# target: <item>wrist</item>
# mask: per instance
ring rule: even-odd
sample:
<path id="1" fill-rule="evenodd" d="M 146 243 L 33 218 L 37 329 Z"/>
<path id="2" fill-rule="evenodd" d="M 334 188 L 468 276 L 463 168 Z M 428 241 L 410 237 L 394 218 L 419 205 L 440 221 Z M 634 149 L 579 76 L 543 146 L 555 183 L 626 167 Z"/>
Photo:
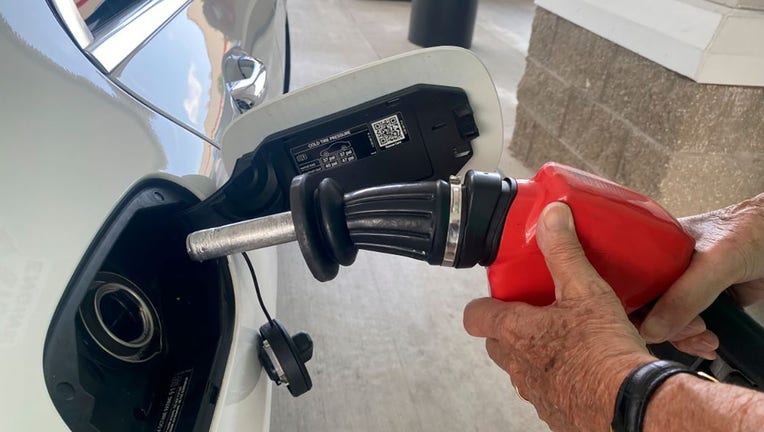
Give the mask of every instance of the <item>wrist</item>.
<path id="1" fill-rule="evenodd" d="M 644 432 L 663 430 L 667 427 L 673 427 L 677 425 L 667 425 L 665 419 L 661 419 L 659 406 L 668 406 L 673 403 L 684 398 L 689 394 L 688 389 L 693 385 L 701 381 L 696 377 L 685 374 L 677 374 L 666 380 L 656 391 L 649 402 L 646 409 L 644 419 Z"/>
<path id="2" fill-rule="evenodd" d="M 712 432 L 730 432 L 761 431 L 761 422 L 764 416 L 764 397 L 759 393 L 740 387 L 716 383 L 689 374 L 680 374 L 668 378 L 654 394 L 645 412 L 643 432 L 654 432 L 670 430 L 702 430 Z"/>
<path id="3" fill-rule="evenodd" d="M 632 354 L 614 359 L 608 362 L 606 371 L 603 371 L 605 377 L 600 381 L 600 385 L 597 391 L 597 401 L 605 420 L 607 424 L 603 430 L 608 430 L 609 426 L 612 421 L 612 415 L 615 405 L 619 389 L 626 378 L 632 371 L 638 367 L 657 360 L 657 358 L 647 353 L 642 352 Z"/>
<path id="4" fill-rule="evenodd" d="M 575 394 L 571 394 L 572 400 L 578 401 L 567 406 L 568 417 L 578 429 L 583 430 L 607 431 L 610 427 L 616 399 L 621 384 L 631 371 L 640 366 L 658 359 L 645 352 L 635 351 L 631 353 L 614 355 L 609 353 L 604 361 L 593 362 L 581 367 L 575 375 L 578 380 L 573 383 L 572 390 Z"/>

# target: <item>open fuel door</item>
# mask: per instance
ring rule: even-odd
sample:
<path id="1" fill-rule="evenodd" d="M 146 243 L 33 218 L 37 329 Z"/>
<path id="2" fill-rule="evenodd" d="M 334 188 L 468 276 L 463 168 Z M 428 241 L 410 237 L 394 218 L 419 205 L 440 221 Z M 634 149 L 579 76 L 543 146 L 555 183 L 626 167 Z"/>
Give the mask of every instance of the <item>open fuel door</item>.
<path id="1" fill-rule="evenodd" d="M 221 139 L 223 171 L 230 174 L 228 180 L 210 197 L 186 213 L 186 221 L 194 230 L 281 212 L 289 209 L 288 191 L 292 179 L 299 174 L 318 173 L 311 177 L 316 183 L 326 177 L 334 178 L 348 191 L 388 183 L 441 179 L 472 169 L 491 171 L 497 168 L 503 141 L 501 112 L 497 94 L 490 75 L 479 59 L 469 51 L 457 48 L 446 47 L 414 51 L 363 66 L 285 95 L 244 114 L 228 127 Z"/>

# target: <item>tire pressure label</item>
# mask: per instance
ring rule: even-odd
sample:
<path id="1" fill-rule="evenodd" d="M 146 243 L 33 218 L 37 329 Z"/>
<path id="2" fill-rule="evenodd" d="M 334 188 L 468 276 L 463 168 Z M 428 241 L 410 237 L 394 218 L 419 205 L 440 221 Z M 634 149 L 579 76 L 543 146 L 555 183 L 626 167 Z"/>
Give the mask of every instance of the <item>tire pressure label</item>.
<path id="1" fill-rule="evenodd" d="M 290 151 L 300 173 L 306 173 L 330 169 L 374 154 L 376 150 L 371 142 L 366 124 L 343 130 L 310 142 L 294 147 Z"/>
<path id="2" fill-rule="evenodd" d="M 188 392 L 193 369 L 178 372 L 174 374 L 170 381 L 167 395 L 163 405 L 159 420 L 155 428 L 155 432 L 175 432 L 183 404 Z"/>
<path id="3" fill-rule="evenodd" d="M 400 112 L 380 119 L 335 132 L 328 135 L 291 148 L 290 152 L 294 163 L 301 174 L 326 170 L 374 155 L 378 152 L 408 141 L 409 135 Z"/>

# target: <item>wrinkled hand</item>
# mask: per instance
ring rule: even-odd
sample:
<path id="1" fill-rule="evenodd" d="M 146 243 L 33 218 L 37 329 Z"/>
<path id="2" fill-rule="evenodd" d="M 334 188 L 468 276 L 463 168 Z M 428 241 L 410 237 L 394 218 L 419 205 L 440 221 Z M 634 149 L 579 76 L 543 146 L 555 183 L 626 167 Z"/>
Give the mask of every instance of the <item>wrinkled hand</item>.
<path id="1" fill-rule="evenodd" d="M 746 306 L 764 298 L 764 193 L 736 205 L 680 220 L 684 227 L 696 240 L 696 251 L 687 270 L 658 301 L 647 316 L 641 326 L 641 334 L 650 343 L 670 341 L 679 349 L 688 353 L 710 359 L 716 358 L 715 351 L 719 344 L 718 338 L 708 330 L 699 315 L 726 289 L 731 287 L 731 292 L 739 304 Z"/>
<path id="2" fill-rule="evenodd" d="M 628 319 L 620 302 L 608 284 L 600 277 L 587 260 L 576 235 L 570 209 L 562 203 L 552 203 L 542 213 L 537 228 L 537 240 L 554 280 L 557 301 L 548 307 L 537 307 L 522 303 L 504 302 L 489 298 L 477 299 L 468 304 L 464 312 L 464 327 L 470 335 L 486 338 L 486 348 L 491 359 L 509 374 L 519 393 L 536 407 L 539 416 L 555 431 L 606 431 L 611 421 L 618 388 L 627 374 L 636 366 L 654 360 L 648 353 L 644 342 Z"/>

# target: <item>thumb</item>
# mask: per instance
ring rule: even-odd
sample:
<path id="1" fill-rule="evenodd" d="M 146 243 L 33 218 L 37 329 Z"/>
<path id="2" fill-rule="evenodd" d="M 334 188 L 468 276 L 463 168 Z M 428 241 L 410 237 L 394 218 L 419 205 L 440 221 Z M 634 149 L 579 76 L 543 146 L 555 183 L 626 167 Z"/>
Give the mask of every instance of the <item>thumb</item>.
<path id="1" fill-rule="evenodd" d="M 544 257 L 555 284 L 556 297 L 558 301 L 571 298 L 577 298 L 612 291 L 596 272 L 587 259 L 576 234 L 572 213 L 567 205 L 560 202 L 553 202 L 546 207 L 539 218 L 537 226 L 537 243 Z"/>

